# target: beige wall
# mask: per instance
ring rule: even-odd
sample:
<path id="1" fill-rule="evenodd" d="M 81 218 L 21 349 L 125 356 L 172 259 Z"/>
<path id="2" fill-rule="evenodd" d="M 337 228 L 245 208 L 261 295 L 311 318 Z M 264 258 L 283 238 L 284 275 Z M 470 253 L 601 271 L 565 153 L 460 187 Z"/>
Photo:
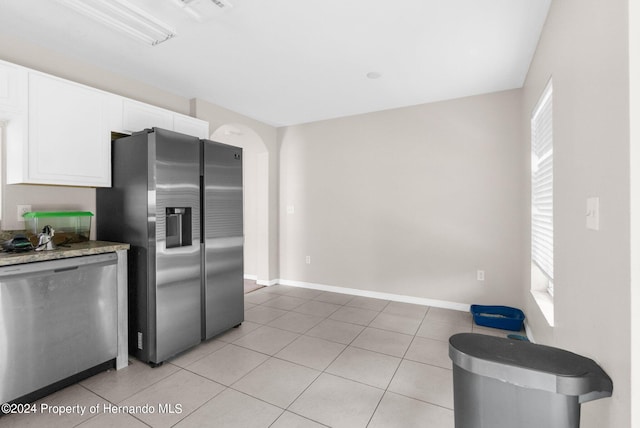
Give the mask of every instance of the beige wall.
<path id="1" fill-rule="evenodd" d="M 629 38 L 630 72 L 630 138 L 631 146 L 630 150 L 631 180 L 630 196 L 631 202 L 631 251 L 630 255 L 631 263 L 631 357 L 631 427 L 640 427 L 640 309 L 640 257 L 640 2 L 629 2 L 629 28 L 630 34 Z"/>
<path id="2" fill-rule="evenodd" d="M 561 347 L 595 359 L 614 380 L 614 397 L 582 405 L 583 428 L 630 427 L 630 308 L 629 99 L 628 2 L 621 0 L 603 2 L 595 0 L 561 0 L 552 3 L 547 21 L 523 90 L 523 105 L 524 141 L 530 142 L 528 126 L 531 112 L 549 78 L 553 75 L 554 145 L 555 328 L 548 327 L 526 286 L 523 290 L 529 322 L 537 341 Z M 600 231 L 587 230 L 585 223 L 586 201 L 588 197 L 600 197 Z M 527 238 L 523 264 L 528 267 L 529 243 Z M 524 192 L 530 192 L 528 179 Z"/>
<path id="3" fill-rule="evenodd" d="M 281 239 L 280 254 L 282 279 L 454 302 L 520 305 L 522 221 L 522 158 L 520 90 L 499 93 L 288 127 L 280 129 L 281 151 Z M 485 270 L 486 279 L 483 283 L 476 280 L 477 269 Z M 307 255 L 311 256 L 311 264 L 304 263 Z M 291 205 L 295 213 L 286 213 Z"/>

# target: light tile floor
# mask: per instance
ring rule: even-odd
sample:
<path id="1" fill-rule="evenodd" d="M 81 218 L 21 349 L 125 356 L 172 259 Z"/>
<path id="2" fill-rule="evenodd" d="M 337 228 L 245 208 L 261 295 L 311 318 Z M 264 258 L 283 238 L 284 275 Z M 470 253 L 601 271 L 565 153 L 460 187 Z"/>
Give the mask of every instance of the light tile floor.
<path id="1" fill-rule="evenodd" d="M 277 285 L 258 289 L 245 296 L 245 323 L 176 357 L 155 369 L 132 358 L 128 367 L 119 371 L 106 371 L 35 402 L 36 414 L 10 415 L 0 418 L 0 427 L 196 427 L 279 428 L 302 427 L 415 427 L 450 428 L 454 427 L 452 369 L 448 353 L 448 339 L 451 334 L 471 331 L 504 336 L 510 332 L 476 327 L 468 313 L 299 288 Z M 66 410 L 67 414 L 41 413 L 45 404 L 53 410 Z M 82 416 L 77 409 L 52 406 L 87 406 Z"/>

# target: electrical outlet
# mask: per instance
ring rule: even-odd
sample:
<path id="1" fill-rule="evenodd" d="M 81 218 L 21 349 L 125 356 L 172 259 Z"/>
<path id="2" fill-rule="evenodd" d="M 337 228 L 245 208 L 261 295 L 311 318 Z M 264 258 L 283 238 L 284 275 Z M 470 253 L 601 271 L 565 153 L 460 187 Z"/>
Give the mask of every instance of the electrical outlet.
<path id="1" fill-rule="evenodd" d="M 484 281 L 485 279 L 485 272 L 482 270 L 477 270 L 477 280 L 480 281 Z"/>
<path id="2" fill-rule="evenodd" d="M 23 213 L 24 214 L 28 212 L 31 212 L 33 206 L 29 205 L 17 205 L 17 221 L 22 222 L 24 221 L 23 217 Z"/>
<path id="3" fill-rule="evenodd" d="M 599 197 L 591 197 L 587 199 L 586 228 L 591 230 L 598 231 L 599 229 Z"/>
<path id="4" fill-rule="evenodd" d="M 310 256 L 306 256 L 305 259 L 306 264 L 311 264 L 311 258 Z"/>

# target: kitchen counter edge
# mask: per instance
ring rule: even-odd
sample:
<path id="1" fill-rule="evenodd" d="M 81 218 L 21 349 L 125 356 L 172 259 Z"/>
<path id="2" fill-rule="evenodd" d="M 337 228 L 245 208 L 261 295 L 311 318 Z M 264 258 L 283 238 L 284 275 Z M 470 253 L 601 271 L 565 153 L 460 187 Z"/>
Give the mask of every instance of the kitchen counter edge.
<path id="1" fill-rule="evenodd" d="M 125 250 L 129 250 L 130 244 L 102 241 L 87 241 L 87 242 L 68 244 L 64 247 L 59 247 L 53 250 L 47 251 L 32 251 L 20 253 L 0 253 L 0 267 L 28 263 L 69 258 L 83 256 L 100 254 Z"/>

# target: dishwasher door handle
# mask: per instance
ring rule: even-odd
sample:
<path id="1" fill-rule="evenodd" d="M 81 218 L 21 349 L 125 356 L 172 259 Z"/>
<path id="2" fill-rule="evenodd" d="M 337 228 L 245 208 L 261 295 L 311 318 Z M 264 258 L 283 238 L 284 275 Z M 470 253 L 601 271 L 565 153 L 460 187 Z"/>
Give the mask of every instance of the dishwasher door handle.
<path id="1" fill-rule="evenodd" d="M 89 269 L 116 264 L 117 256 L 115 253 L 104 253 L 106 254 L 91 255 L 44 261 L 40 261 L 4 267 L 0 267 L 0 282 L 14 279 L 21 276 L 37 274 L 44 275 L 54 273 L 60 273 L 77 269 Z"/>
<path id="2" fill-rule="evenodd" d="M 56 273 L 70 271 L 79 269 L 78 268 L 78 266 L 70 266 L 72 267 L 68 267 L 56 269 L 52 272 Z"/>

